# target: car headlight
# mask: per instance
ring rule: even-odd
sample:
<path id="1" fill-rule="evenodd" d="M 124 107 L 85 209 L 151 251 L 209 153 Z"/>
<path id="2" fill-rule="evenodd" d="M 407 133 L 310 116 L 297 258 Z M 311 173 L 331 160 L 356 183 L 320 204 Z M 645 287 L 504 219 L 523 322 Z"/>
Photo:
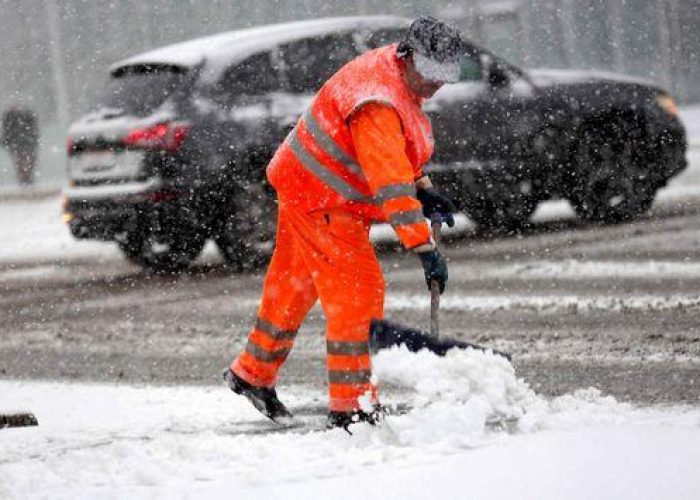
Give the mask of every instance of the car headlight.
<path id="1" fill-rule="evenodd" d="M 659 94 L 656 98 L 656 103 L 665 111 L 672 116 L 676 116 L 678 113 L 678 107 L 672 97 L 667 94 Z"/>

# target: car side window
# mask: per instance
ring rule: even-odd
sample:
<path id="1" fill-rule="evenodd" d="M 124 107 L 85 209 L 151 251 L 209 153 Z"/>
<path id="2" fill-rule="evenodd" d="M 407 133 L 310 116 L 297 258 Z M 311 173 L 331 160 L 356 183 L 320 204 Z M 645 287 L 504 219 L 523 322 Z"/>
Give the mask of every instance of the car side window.
<path id="1" fill-rule="evenodd" d="M 367 39 L 366 44 L 369 49 L 373 49 L 401 41 L 404 37 L 407 29 L 382 29 L 372 32 Z"/>
<path id="2" fill-rule="evenodd" d="M 483 65 L 478 55 L 466 53 L 460 57 L 460 81 L 470 82 L 471 81 L 483 81 Z"/>
<path id="3" fill-rule="evenodd" d="M 221 104 L 231 105 L 245 96 L 257 96 L 277 90 L 279 86 L 278 76 L 273 66 L 270 52 L 263 52 L 249 57 L 243 61 L 232 66 L 225 71 L 215 87 L 215 100 Z"/>
<path id="4" fill-rule="evenodd" d="M 297 93 L 312 93 L 317 91 L 329 77 L 343 65 L 359 54 L 359 50 L 355 44 L 352 35 L 347 34 L 305 39 L 281 46 L 281 56 L 286 72 L 287 87 L 289 91 Z"/>

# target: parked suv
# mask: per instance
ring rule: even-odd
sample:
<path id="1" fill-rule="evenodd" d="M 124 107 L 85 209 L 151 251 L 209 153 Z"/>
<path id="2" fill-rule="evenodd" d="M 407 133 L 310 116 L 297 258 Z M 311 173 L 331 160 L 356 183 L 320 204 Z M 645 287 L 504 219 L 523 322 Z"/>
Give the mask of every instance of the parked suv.
<path id="1" fill-rule="evenodd" d="M 116 241 L 128 259 L 153 269 L 175 269 L 187 266 L 201 251 L 206 241 L 212 238 L 233 270 L 259 263 L 271 250 L 275 221 L 273 195 L 265 180 L 265 165 L 324 81 L 343 64 L 364 51 L 399 40 L 410 21 L 398 17 L 372 16 L 296 22 L 225 33 L 165 47 L 118 62 L 111 67 L 109 80 L 94 110 L 70 126 L 68 147 L 70 184 L 65 190 L 65 215 L 74 237 Z M 685 135 L 670 97 L 655 86 L 617 76 L 558 71 L 524 71 L 483 49 L 465 41 L 460 83 L 445 86 L 425 107 L 433 120 L 436 145 L 434 163 L 427 167 L 435 183 L 450 194 L 468 215 L 482 225 L 512 228 L 523 225 L 541 200 L 559 196 L 570 199 L 580 216 L 587 220 L 616 221 L 635 216 L 648 210 L 657 189 L 684 167 Z"/>

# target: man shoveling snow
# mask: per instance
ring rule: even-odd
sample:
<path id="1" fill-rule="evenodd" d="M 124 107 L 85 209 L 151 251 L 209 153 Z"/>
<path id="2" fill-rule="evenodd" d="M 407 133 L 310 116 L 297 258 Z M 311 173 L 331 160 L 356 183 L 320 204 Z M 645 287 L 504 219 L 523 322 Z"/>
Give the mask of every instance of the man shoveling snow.
<path id="1" fill-rule="evenodd" d="M 454 205 L 434 188 L 421 169 L 434 153 L 430 122 L 421 109 L 423 100 L 432 96 L 443 84 L 459 80 L 461 37 L 456 29 L 432 17 L 421 17 L 412 24 L 403 42 L 368 52 L 345 65 L 322 86 L 309 108 L 279 148 L 267 168 L 268 179 L 277 192 L 279 208 L 275 250 L 265 278 L 262 301 L 256 321 L 245 348 L 223 375 L 232 390 L 248 398 L 259 411 L 278 423 L 292 416 L 276 395 L 275 386 L 279 370 L 291 350 L 299 326 L 318 298 L 327 318 L 327 361 L 329 388 L 329 427 L 344 427 L 361 420 L 374 425 L 383 413 L 372 378 L 369 341 L 371 321 L 383 318 L 384 283 L 380 267 L 368 236 L 371 222 L 389 221 L 404 246 L 420 256 L 428 286 L 434 279 L 443 293 L 448 276 L 446 262 L 438 251 L 425 217 L 453 224 Z"/>

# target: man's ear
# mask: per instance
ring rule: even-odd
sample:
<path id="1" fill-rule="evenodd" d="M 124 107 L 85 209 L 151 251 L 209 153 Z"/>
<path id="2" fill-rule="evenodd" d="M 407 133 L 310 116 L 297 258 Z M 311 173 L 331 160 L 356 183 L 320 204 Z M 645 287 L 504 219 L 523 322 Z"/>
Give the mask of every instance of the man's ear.
<path id="1" fill-rule="evenodd" d="M 404 59 L 411 55 L 412 50 L 411 49 L 409 45 L 406 41 L 403 41 L 398 44 L 396 51 L 397 57 L 401 58 L 399 59 Z"/>

